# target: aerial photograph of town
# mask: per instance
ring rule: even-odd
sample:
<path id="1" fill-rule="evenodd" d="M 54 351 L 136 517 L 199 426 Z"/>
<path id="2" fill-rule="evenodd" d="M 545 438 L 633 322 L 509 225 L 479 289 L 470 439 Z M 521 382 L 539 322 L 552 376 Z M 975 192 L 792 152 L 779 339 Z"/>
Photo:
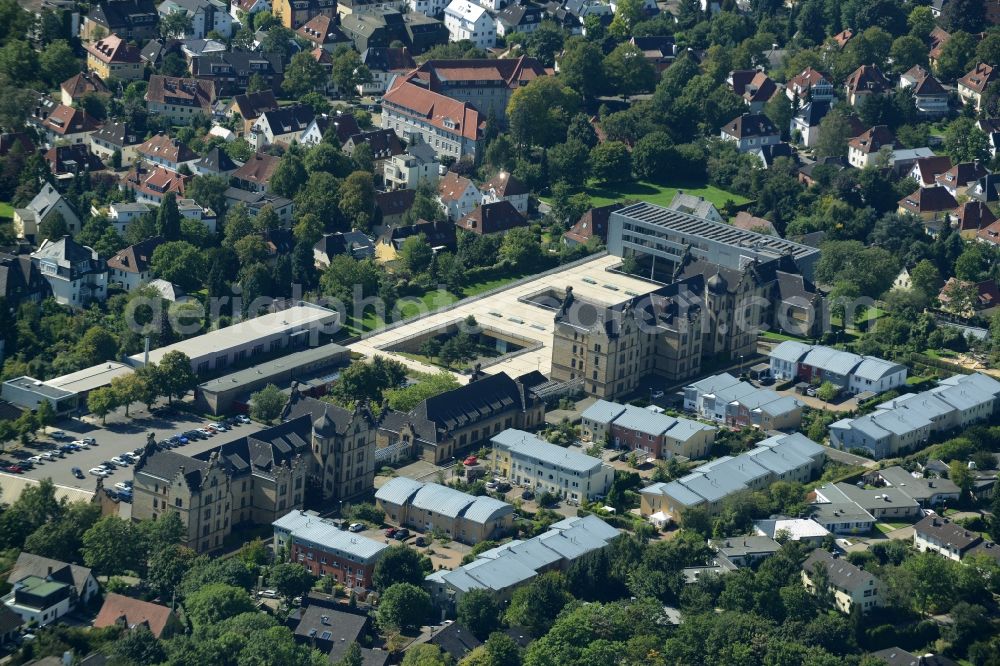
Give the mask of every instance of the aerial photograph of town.
<path id="1" fill-rule="evenodd" d="M 0 666 L 1000 666 L 1000 0 L 0 0 Z"/>

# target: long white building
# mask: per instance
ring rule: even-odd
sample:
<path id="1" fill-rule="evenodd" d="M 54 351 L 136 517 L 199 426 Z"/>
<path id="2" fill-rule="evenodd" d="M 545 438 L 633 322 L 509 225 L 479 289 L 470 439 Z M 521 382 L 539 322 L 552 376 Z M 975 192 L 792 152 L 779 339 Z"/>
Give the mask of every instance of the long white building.
<path id="1" fill-rule="evenodd" d="M 539 493 L 548 492 L 566 499 L 578 501 L 607 493 L 614 478 L 613 468 L 599 459 L 546 442 L 529 433 L 512 428 L 502 431 L 493 437 L 494 461 L 502 475 L 510 479 L 512 483 L 529 488 Z"/>

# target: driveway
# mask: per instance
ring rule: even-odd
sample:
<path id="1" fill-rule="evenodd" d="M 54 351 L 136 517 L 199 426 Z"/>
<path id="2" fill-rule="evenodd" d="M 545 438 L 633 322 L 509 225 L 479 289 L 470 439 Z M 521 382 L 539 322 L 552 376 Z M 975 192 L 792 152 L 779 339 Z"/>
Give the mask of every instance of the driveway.
<path id="1" fill-rule="evenodd" d="M 111 424 L 102 428 L 74 420 L 62 420 L 53 429 L 63 429 L 72 440 L 85 436 L 95 438 L 98 444 L 85 450 L 65 454 L 65 457 L 41 464 L 23 474 L 17 475 L 0 472 L 0 485 L 3 489 L 3 501 L 10 502 L 15 501 L 26 483 L 49 478 L 71 499 L 83 499 L 93 494 L 97 478 L 87 471 L 112 457 L 145 445 L 147 433 L 153 432 L 158 441 L 181 432 L 201 427 L 207 422 L 184 412 L 174 411 L 162 416 L 143 414 L 128 422 Z M 258 431 L 263 427 L 256 423 L 236 427 L 207 439 L 194 441 L 175 450 L 186 455 L 193 455 Z M 104 482 L 105 487 L 113 487 L 115 483 L 132 479 L 132 468 L 118 467 Z M 23 450 L 31 455 L 36 455 L 57 443 L 46 437 L 34 443 L 36 447 Z M 74 478 L 71 469 L 78 466 L 86 476 L 85 480 Z M 7 453 L 6 459 L 16 460 L 16 454 Z"/>

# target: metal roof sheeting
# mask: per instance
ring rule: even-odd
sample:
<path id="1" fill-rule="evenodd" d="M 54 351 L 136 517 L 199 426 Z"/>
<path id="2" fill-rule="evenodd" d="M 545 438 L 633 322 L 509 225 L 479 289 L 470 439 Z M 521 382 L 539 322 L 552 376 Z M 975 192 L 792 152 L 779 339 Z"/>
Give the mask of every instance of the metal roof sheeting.
<path id="1" fill-rule="evenodd" d="M 343 555 L 352 560 L 368 563 L 375 561 L 389 545 L 346 531 L 317 516 L 298 510 L 287 514 L 272 523 L 273 527 L 290 533 L 293 540 L 299 542 L 307 542 L 329 552 Z"/>
<path id="2" fill-rule="evenodd" d="M 386 482 L 375 494 L 376 499 L 393 504 L 400 505 L 408 503 L 415 493 L 419 491 L 424 485 L 422 482 L 405 477 L 395 477 Z"/>
<path id="3" fill-rule="evenodd" d="M 585 410 L 581 415 L 583 419 L 606 424 L 611 422 L 619 416 L 625 411 L 626 407 L 617 403 L 603 400 L 598 400 Z"/>
<path id="4" fill-rule="evenodd" d="M 583 473 L 588 473 L 603 464 L 600 459 L 585 455 L 544 441 L 526 432 L 515 429 L 508 429 L 499 433 L 492 438 L 493 443 L 510 451 L 512 455 L 530 458 L 538 462 L 545 463 L 567 470 Z"/>

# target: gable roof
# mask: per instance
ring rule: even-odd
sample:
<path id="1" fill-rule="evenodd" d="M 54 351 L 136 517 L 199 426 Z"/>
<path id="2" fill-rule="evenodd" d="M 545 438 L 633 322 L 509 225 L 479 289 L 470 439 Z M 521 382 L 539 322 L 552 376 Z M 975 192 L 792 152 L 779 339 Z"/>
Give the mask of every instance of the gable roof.
<path id="1" fill-rule="evenodd" d="M 264 111 L 254 125 L 267 125 L 275 137 L 292 133 L 298 134 L 304 131 L 311 123 L 315 117 L 315 113 L 310 105 L 297 104 Z"/>
<path id="2" fill-rule="evenodd" d="M 529 194 L 528 188 L 518 179 L 507 171 L 501 171 L 482 187 L 482 191 L 494 190 L 500 198 Z"/>
<path id="3" fill-rule="evenodd" d="M 913 168 L 918 172 L 920 181 L 922 185 L 933 185 L 937 175 L 950 169 L 952 165 L 950 157 L 947 156 L 919 157 Z"/>
<path id="4" fill-rule="evenodd" d="M 914 214 L 952 210 L 958 206 L 957 202 L 944 186 L 937 185 L 932 187 L 919 188 L 913 193 L 905 197 L 898 202 L 901 208 Z"/>
<path id="5" fill-rule="evenodd" d="M 26 552 L 21 552 L 7 579 L 8 583 L 14 583 L 30 576 L 51 580 L 74 586 L 78 596 L 82 596 L 87 586 L 88 579 L 92 578 L 91 569 L 81 566 L 67 563 L 57 560 Z"/>
<path id="6" fill-rule="evenodd" d="M 814 574 L 814 568 L 817 564 L 827 571 L 827 580 L 831 586 L 844 590 L 855 590 L 867 587 L 879 581 L 876 577 L 845 560 L 835 557 L 830 553 L 818 548 L 806 558 L 802 565 L 802 570 L 811 578 Z"/>
<path id="7" fill-rule="evenodd" d="M 104 165 L 98 157 L 92 153 L 88 144 L 84 143 L 58 145 L 45 152 L 44 158 L 53 174 L 78 173 L 88 170 L 93 171 L 103 169 Z"/>
<path id="8" fill-rule="evenodd" d="M 317 14 L 310 19 L 295 31 L 299 36 L 316 46 L 320 47 L 324 45 L 350 41 L 347 37 L 343 34 L 337 25 L 337 21 L 333 18 L 322 14 Z"/>
<path id="9" fill-rule="evenodd" d="M 593 236 L 597 236 L 602 242 L 607 243 L 608 225 L 611 213 L 624 207 L 624 203 L 616 202 L 605 206 L 590 208 L 563 236 L 580 243 L 585 243 Z"/>
<path id="10" fill-rule="evenodd" d="M 503 371 L 492 375 L 486 375 L 473 380 L 463 386 L 424 400 L 416 406 L 410 414 L 433 424 L 445 432 L 476 422 L 484 418 L 511 410 L 522 411 L 535 404 L 535 400 L 513 379 Z M 420 433 L 425 437 L 432 433 Z"/>
<path id="11" fill-rule="evenodd" d="M 242 93 L 234 96 L 232 103 L 232 108 L 238 108 L 240 116 L 245 120 L 250 120 L 258 118 L 264 112 L 278 109 L 279 106 L 272 89 L 268 89 L 262 91 Z"/>
<path id="12" fill-rule="evenodd" d="M 111 34 L 104 38 L 85 45 L 86 51 L 100 61 L 107 64 L 128 63 L 140 63 L 140 54 L 139 50 L 115 34 Z"/>
<path id="13" fill-rule="evenodd" d="M 62 135 L 91 132 L 99 128 L 100 124 L 93 116 L 88 114 L 83 110 L 58 104 L 41 123 L 43 129 L 50 131 L 58 135 Z"/>
<path id="14" fill-rule="evenodd" d="M 895 145 L 895 137 L 886 125 L 879 125 L 871 128 L 860 135 L 850 139 L 848 143 L 849 147 L 866 154 L 873 154 L 878 152 L 882 147 L 887 146 L 891 148 Z"/>
<path id="15" fill-rule="evenodd" d="M 197 154 L 178 139 L 160 132 L 138 146 L 136 152 L 149 158 L 154 159 L 158 158 L 173 163 L 189 162 L 198 158 Z"/>
<path id="16" fill-rule="evenodd" d="M 963 187 L 988 175 L 989 171 L 985 167 L 978 159 L 972 162 L 962 162 L 954 165 L 948 170 L 936 176 L 936 182 L 940 185 L 952 187 Z"/>
<path id="17" fill-rule="evenodd" d="M 990 83 L 1000 77 L 1000 69 L 989 64 L 980 62 L 976 66 L 957 81 L 957 85 L 968 89 L 979 94 L 983 93 Z"/>
<path id="18" fill-rule="evenodd" d="M 372 71 L 382 71 L 386 72 L 403 70 L 408 71 L 417 66 L 407 47 L 370 47 L 361 54 L 361 61 Z"/>
<path id="19" fill-rule="evenodd" d="M 203 170 L 210 171 L 218 173 L 234 171 L 240 166 L 231 159 L 227 153 L 219 147 L 216 146 L 194 163 L 196 168 Z"/>
<path id="20" fill-rule="evenodd" d="M 751 137 L 769 136 L 776 135 L 779 133 L 773 123 L 766 115 L 760 114 L 755 114 L 745 113 L 727 123 L 722 129 L 723 132 L 735 138 L 739 139 Z"/>
<path id="21" fill-rule="evenodd" d="M 125 272 L 139 274 L 150 270 L 151 259 L 155 249 L 165 242 L 162 237 L 154 237 L 125 248 L 113 256 L 107 263 L 108 267 Z"/>
<path id="22" fill-rule="evenodd" d="M 61 91 L 67 94 L 70 98 L 75 100 L 89 93 L 106 94 L 110 94 L 110 91 L 102 79 L 95 72 L 80 72 L 60 84 Z"/>
<path id="23" fill-rule="evenodd" d="M 152 75 L 149 80 L 145 98 L 146 102 L 197 107 L 208 111 L 216 98 L 215 84 L 211 81 L 199 79 L 174 77 L 159 75 Z M 205 58 L 200 58 L 195 62 L 202 62 Z"/>
<path id="24" fill-rule="evenodd" d="M 855 94 L 863 92 L 876 93 L 880 93 L 891 87 L 888 81 L 882 73 L 879 68 L 874 65 L 861 65 L 846 78 L 845 86 L 850 94 Z"/>
<path id="25" fill-rule="evenodd" d="M 107 592 L 104 602 L 92 626 L 99 628 L 114 626 L 120 622 L 129 628 L 141 625 L 147 626 L 156 638 L 160 638 L 163 634 L 173 615 L 172 611 L 166 606 L 114 593 Z"/>
<path id="26" fill-rule="evenodd" d="M 459 135 L 466 139 L 475 141 L 481 138 L 480 125 L 482 121 L 479 112 L 469 102 L 462 102 L 428 90 L 400 78 L 395 81 L 383 97 L 383 107 L 387 106 L 395 111 L 421 120 L 446 133 Z"/>
<path id="27" fill-rule="evenodd" d="M 280 158 L 264 153 L 257 152 L 249 160 L 233 173 L 233 178 L 239 180 L 243 180 L 263 185 L 266 185 L 270 180 L 280 161 Z"/>
<path id="28" fill-rule="evenodd" d="M 462 176 L 453 171 L 449 171 L 439 180 L 438 187 L 438 193 L 441 200 L 446 203 L 451 202 L 456 202 L 471 188 L 475 189 L 471 180 Z"/>
<path id="29" fill-rule="evenodd" d="M 959 206 L 955 213 L 958 221 L 958 227 L 960 231 L 979 230 L 985 229 L 997 222 L 998 218 L 985 203 L 978 201 L 967 201 Z"/>
<path id="30" fill-rule="evenodd" d="M 458 221 L 456 225 L 467 230 L 482 234 L 500 233 L 514 228 L 527 226 L 527 219 L 506 199 L 499 202 L 484 204 L 477 207 Z"/>
<path id="31" fill-rule="evenodd" d="M 791 91 L 808 90 L 814 86 L 823 83 L 830 83 L 825 75 L 811 67 L 807 68 L 787 81 L 786 87 Z"/>
<path id="32" fill-rule="evenodd" d="M 355 148 L 362 143 L 370 145 L 374 159 L 381 159 L 405 153 L 403 146 L 394 129 L 376 129 L 352 135 L 344 142 L 345 147 L 349 145 Z"/>

